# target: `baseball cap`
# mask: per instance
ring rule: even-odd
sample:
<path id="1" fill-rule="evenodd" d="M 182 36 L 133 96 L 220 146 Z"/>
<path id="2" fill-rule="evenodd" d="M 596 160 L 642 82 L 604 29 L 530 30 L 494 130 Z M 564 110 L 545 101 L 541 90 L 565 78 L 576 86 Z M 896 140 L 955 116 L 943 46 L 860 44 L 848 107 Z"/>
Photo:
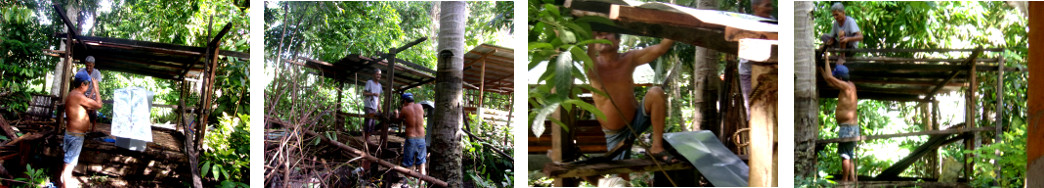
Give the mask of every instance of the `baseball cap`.
<path id="1" fill-rule="evenodd" d="M 834 77 L 845 81 L 849 81 L 850 77 L 849 74 L 849 70 L 846 66 L 842 65 L 837 65 L 834 70 L 832 74 Z"/>

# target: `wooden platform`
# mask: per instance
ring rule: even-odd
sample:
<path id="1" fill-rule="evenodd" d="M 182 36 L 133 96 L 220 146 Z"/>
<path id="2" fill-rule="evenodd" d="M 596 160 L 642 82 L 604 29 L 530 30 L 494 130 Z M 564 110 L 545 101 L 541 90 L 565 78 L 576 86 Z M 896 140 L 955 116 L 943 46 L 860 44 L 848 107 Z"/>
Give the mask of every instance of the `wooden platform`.
<path id="1" fill-rule="evenodd" d="M 573 137 L 576 144 L 582 153 L 604 153 L 608 151 L 607 149 L 605 136 L 599 123 L 595 120 L 578 120 L 571 130 L 575 133 Z M 546 153 L 552 149 L 552 138 L 551 131 L 545 131 L 538 139 L 531 130 L 526 132 L 528 133 L 528 150 L 530 154 Z M 552 125 L 549 121 L 545 121 L 545 126 L 549 127 L 558 125 Z"/>
<path id="2" fill-rule="evenodd" d="M 546 164 L 543 171 L 549 178 L 578 177 L 583 177 L 610 174 L 630 173 L 635 172 L 661 171 L 666 171 L 694 169 L 695 167 L 684 161 L 672 163 L 659 162 L 659 166 L 651 159 L 627 159 L 625 160 L 611 161 L 594 163 L 570 164 L 556 164 L 550 163 Z"/>
<path id="3" fill-rule="evenodd" d="M 153 142 L 147 143 L 147 149 L 143 152 L 132 151 L 118 147 L 113 143 L 104 142 L 92 139 L 85 140 L 77 167 L 74 171 L 74 175 L 79 177 L 108 176 L 106 183 L 102 186 L 137 186 L 160 185 L 182 185 L 180 184 L 169 184 L 175 182 L 184 182 L 189 175 L 180 173 L 189 171 L 187 155 L 181 150 L 184 137 L 176 131 L 153 127 Z M 43 164 L 35 164 L 34 167 L 50 167 L 49 171 L 60 171 L 61 167 L 60 163 L 63 152 L 60 147 L 62 140 L 62 135 L 56 135 L 47 141 L 43 154 L 48 157 L 36 162 Z M 109 124 L 98 123 L 95 130 L 110 135 Z"/>

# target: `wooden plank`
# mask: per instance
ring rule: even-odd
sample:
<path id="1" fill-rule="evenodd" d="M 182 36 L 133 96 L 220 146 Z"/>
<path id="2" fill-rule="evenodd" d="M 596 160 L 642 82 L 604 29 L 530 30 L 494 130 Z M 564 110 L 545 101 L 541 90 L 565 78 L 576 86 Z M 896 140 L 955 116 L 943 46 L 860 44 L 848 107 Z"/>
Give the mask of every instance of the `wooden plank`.
<path id="1" fill-rule="evenodd" d="M 686 162 L 680 162 L 665 164 L 661 164 L 662 168 L 658 167 L 652 159 L 627 159 L 625 160 L 611 161 L 583 164 L 565 164 L 547 163 L 543 170 L 544 174 L 552 178 L 584 177 L 609 174 L 616 174 L 642 172 L 655 171 L 667 171 L 693 169 L 694 167 Z"/>
<path id="2" fill-rule="evenodd" d="M 942 130 L 923 131 L 907 133 L 887 134 L 854 137 L 850 138 L 839 138 L 818 140 L 816 141 L 817 145 L 830 143 L 847 142 L 860 141 L 878 139 L 882 139 L 898 137 L 916 136 L 929 135 L 941 135 L 956 134 L 970 132 L 990 131 L 994 129 L 994 127 L 979 127 L 975 128 L 962 128 Z"/>
<path id="3" fill-rule="evenodd" d="M 958 65 L 958 63 L 962 63 L 967 61 L 969 59 L 957 58 L 913 58 L 891 57 L 887 57 L 878 56 L 874 57 L 845 57 L 846 64 L 854 62 L 869 62 L 889 64 L 908 64 L 916 62 L 925 63 L 944 63 L 952 65 Z M 974 61 L 978 66 L 987 65 L 992 65 L 997 62 L 999 62 L 1000 58 L 978 58 Z M 837 60 L 837 56 L 831 56 L 828 58 L 832 61 Z"/>

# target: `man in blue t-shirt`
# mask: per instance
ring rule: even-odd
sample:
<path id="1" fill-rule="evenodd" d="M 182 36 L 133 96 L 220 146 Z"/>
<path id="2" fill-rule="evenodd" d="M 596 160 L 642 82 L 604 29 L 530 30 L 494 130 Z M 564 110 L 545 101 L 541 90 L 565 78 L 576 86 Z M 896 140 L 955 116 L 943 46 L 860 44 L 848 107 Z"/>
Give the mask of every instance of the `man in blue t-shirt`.
<path id="1" fill-rule="evenodd" d="M 857 48 L 858 43 L 863 40 L 863 36 L 859 27 L 855 20 L 851 17 L 846 16 L 843 5 L 838 1 L 831 6 L 832 15 L 835 20 L 833 24 L 830 32 L 821 36 L 821 39 L 823 43 L 822 47 L 829 48 L 833 48 L 852 49 Z M 844 64 L 844 57 L 851 57 L 854 53 L 843 53 L 844 55 L 838 58 L 838 64 Z"/>

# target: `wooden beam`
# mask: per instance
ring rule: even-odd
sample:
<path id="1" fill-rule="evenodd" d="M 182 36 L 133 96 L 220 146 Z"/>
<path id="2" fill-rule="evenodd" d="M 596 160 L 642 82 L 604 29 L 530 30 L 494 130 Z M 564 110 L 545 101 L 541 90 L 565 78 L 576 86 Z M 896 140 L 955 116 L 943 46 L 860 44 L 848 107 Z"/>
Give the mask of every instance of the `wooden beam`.
<path id="1" fill-rule="evenodd" d="M 934 135 L 930 137 L 928 141 L 914 149 L 909 155 L 898 161 L 891 166 L 883 170 L 875 178 L 875 180 L 896 180 L 899 174 L 904 171 L 915 162 L 926 155 L 935 151 L 940 147 L 959 140 L 969 138 L 972 136 L 965 134 L 964 135 L 956 136 L 951 138 L 950 135 Z"/>
<path id="2" fill-rule="evenodd" d="M 79 36 L 75 39 L 81 40 L 84 43 L 98 43 L 99 46 L 118 46 L 140 48 L 162 51 L 162 52 L 183 54 L 190 55 L 202 55 L 206 51 L 205 47 L 186 46 L 174 44 L 143 41 L 125 39 L 90 36 Z M 233 51 L 222 51 L 217 54 L 221 56 L 240 58 L 239 59 L 249 59 L 249 53 Z M 61 38 L 67 38 L 64 33 L 57 33 L 54 37 Z"/>
<path id="3" fill-rule="evenodd" d="M 974 49 L 962 49 L 940 48 L 912 49 L 902 48 L 885 48 L 881 49 L 863 48 L 846 49 L 834 48 L 827 48 L 826 51 L 829 52 L 856 52 L 879 53 L 892 53 L 915 52 L 938 52 L 942 53 L 949 52 L 973 52 L 978 51 L 999 52 L 1003 52 L 1005 48 L 983 48 L 979 47 Z"/>
<path id="4" fill-rule="evenodd" d="M 657 171 L 667 171 L 693 169 L 695 167 L 685 162 L 680 162 L 665 164 L 661 164 L 661 168 L 657 166 L 653 159 L 625 159 L 627 160 L 609 161 L 585 164 L 581 163 L 577 164 L 568 163 L 564 164 L 552 163 L 548 163 L 544 166 L 543 173 L 549 177 L 558 179 L 565 178 L 584 177 L 611 174 L 618 174 L 642 172 Z"/>
<path id="5" fill-rule="evenodd" d="M 944 86 L 957 76 L 958 73 L 961 72 L 960 69 L 954 69 L 951 73 L 949 77 L 938 84 L 928 93 L 927 98 L 934 98 L 935 94 Z M 979 47 L 974 51 L 973 51 L 971 55 L 969 56 L 968 61 L 964 64 L 971 67 L 974 68 L 974 66 L 971 66 L 978 55 L 982 53 L 982 49 L 983 48 Z M 974 81 L 971 82 L 974 83 Z"/>
<path id="6" fill-rule="evenodd" d="M 866 136 L 862 136 L 849 138 L 839 138 L 819 140 L 816 141 L 817 145 L 823 144 L 845 142 L 861 141 L 877 139 L 882 139 L 898 137 L 916 136 L 929 135 L 941 135 L 956 134 L 970 132 L 990 131 L 994 129 L 994 127 L 978 127 L 976 128 L 962 128 L 942 130 L 923 131 L 906 133 L 886 134 Z"/>
<path id="7" fill-rule="evenodd" d="M 888 57 L 846 57 L 846 64 L 856 62 L 872 62 L 880 64 L 907 64 L 915 62 L 932 63 L 944 63 L 954 65 L 967 61 L 967 59 L 955 59 L 941 58 L 910 58 Z M 1000 58 L 979 58 L 975 60 L 976 64 L 980 66 L 989 64 L 999 62 Z M 829 58 L 833 61 L 837 59 L 837 56 L 830 56 Z M 932 64 L 935 65 L 943 65 L 941 64 Z"/>

